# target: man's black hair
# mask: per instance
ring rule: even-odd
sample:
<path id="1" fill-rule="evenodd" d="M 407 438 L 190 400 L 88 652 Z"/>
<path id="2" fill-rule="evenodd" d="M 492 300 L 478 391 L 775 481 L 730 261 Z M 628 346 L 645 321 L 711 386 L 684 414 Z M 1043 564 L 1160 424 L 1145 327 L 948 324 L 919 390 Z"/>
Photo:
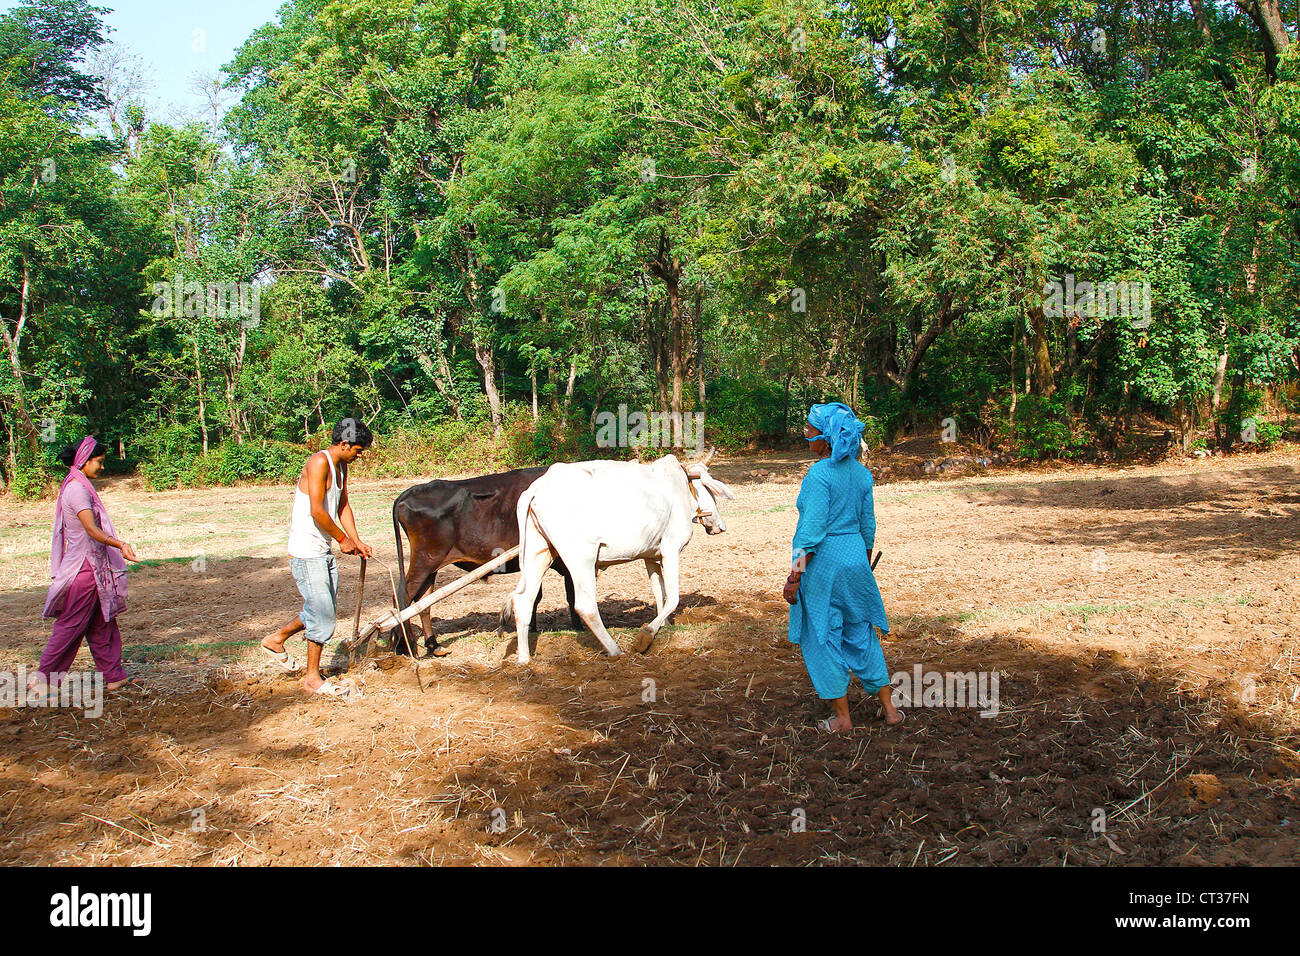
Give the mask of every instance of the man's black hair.
<path id="1" fill-rule="evenodd" d="M 75 460 L 77 451 L 81 444 L 82 440 L 78 440 L 71 443 L 59 452 L 57 456 L 58 460 L 66 466 L 70 468 Z M 89 457 L 93 459 L 105 455 L 109 449 L 96 438 L 94 449 Z"/>
<path id="2" fill-rule="evenodd" d="M 335 444 L 342 443 L 357 445 L 364 449 L 369 448 L 373 441 L 373 434 L 366 424 L 360 420 L 349 416 L 340 420 L 333 429 L 332 440 Z"/>

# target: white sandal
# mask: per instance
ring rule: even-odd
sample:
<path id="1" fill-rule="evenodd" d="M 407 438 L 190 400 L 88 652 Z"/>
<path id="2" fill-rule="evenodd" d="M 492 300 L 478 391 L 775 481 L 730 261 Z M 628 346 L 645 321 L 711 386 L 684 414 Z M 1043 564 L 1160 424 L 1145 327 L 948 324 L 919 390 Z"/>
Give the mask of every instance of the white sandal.
<path id="1" fill-rule="evenodd" d="M 260 645 L 262 653 L 278 664 L 285 672 L 293 672 L 299 669 L 300 665 L 296 657 L 291 656 L 286 649 L 278 653 L 278 654 L 263 644 Z"/>
<path id="2" fill-rule="evenodd" d="M 340 699 L 345 699 L 351 696 L 351 690 L 349 688 L 335 684 L 329 681 L 326 681 L 318 687 L 312 693 Z"/>

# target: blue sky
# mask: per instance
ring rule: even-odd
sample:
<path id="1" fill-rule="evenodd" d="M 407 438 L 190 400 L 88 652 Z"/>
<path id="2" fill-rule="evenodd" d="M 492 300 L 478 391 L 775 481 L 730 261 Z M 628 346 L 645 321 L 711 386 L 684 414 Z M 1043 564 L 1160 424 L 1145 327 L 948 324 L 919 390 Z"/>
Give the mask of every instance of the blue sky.
<path id="1" fill-rule="evenodd" d="M 94 0 L 94 5 L 112 9 L 105 22 L 113 29 L 108 39 L 138 56 L 151 89 L 145 98 L 153 118 L 169 119 L 188 114 L 202 114 L 205 100 L 190 89 L 193 75 L 215 73 L 257 27 L 274 19 L 284 0 Z M 13 0 L 0 0 L 0 11 L 6 11 L 17 5 Z"/>

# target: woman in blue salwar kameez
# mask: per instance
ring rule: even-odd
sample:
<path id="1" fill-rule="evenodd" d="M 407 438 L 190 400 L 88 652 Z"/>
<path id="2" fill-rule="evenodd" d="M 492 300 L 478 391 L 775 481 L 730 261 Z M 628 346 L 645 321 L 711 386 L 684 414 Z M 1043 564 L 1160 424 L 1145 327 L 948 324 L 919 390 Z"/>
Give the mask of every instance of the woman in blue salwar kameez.
<path id="1" fill-rule="evenodd" d="M 876 629 L 888 632 L 887 618 L 870 563 L 875 534 L 872 473 L 858 461 L 863 424 L 846 404 L 836 402 L 812 406 L 804 432 L 814 454 L 821 456 L 804 478 L 797 500 L 799 517 L 793 542 L 792 569 L 783 592 L 789 604 L 789 640 L 800 646 L 811 681 L 820 699 L 831 700 L 835 715 L 819 724 L 825 730 L 845 732 L 853 728 L 846 697 L 851 675 L 857 675 L 867 692 L 879 696 L 885 721 L 893 726 L 906 716 L 892 704 L 890 678 Z"/>

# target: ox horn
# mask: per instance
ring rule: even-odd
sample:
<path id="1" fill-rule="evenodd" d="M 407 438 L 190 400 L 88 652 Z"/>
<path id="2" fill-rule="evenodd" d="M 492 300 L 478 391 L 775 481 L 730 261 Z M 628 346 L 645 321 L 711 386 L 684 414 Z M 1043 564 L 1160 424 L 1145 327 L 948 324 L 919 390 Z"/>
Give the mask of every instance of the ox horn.
<path id="1" fill-rule="evenodd" d="M 708 466 L 714 456 L 716 450 L 715 446 L 710 446 L 707 452 L 701 457 L 690 463 L 694 465 Z"/>

